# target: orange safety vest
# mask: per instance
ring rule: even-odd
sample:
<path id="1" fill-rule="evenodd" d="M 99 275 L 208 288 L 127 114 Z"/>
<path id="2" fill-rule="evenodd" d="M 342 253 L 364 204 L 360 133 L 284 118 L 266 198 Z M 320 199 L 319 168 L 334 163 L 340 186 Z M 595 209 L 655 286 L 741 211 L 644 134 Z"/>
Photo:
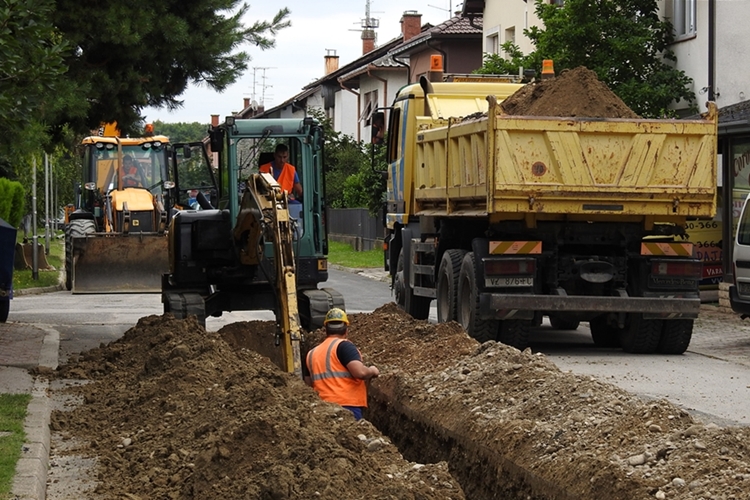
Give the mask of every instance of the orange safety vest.
<path id="1" fill-rule="evenodd" d="M 295 167 L 288 163 L 285 163 L 278 178 L 276 179 L 283 190 L 287 193 L 292 193 L 295 175 L 296 172 Z M 273 175 L 272 162 L 270 162 L 259 167 L 260 173 L 269 173 Z"/>
<path id="2" fill-rule="evenodd" d="M 134 165 L 127 167 L 123 166 L 123 187 L 140 187 L 141 185 L 138 179 L 140 178 L 138 168 Z"/>
<path id="3" fill-rule="evenodd" d="M 339 360 L 336 353 L 337 347 L 344 339 L 336 337 L 327 337 L 320 345 L 309 351 L 306 360 L 312 382 L 312 387 L 324 401 L 336 403 L 342 406 L 367 407 L 367 395 L 365 381 L 354 377 Z"/>

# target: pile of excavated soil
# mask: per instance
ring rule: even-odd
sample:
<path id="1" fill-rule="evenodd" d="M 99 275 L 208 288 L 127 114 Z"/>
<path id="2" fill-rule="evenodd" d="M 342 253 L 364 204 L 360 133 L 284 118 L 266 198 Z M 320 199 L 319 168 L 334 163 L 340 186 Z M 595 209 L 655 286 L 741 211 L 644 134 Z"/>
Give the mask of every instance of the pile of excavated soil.
<path id="1" fill-rule="evenodd" d="M 231 324 L 217 333 L 205 332 L 196 321 L 154 316 L 143 318 L 119 340 L 88 352 L 56 373 L 59 378 L 88 380 L 65 390 L 83 401 L 71 410 L 53 412 L 53 429 L 73 445 L 66 453 L 97 458 L 95 490 L 88 498 L 248 498 L 271 499 L 314 498 L 434 499 L 487 498 L 725 499 L 750 497 L 750 429 L 703 425 L 667 401 L 645 401 L 597 379 L 561 372 L 545 356 L 491 342 L 477 344 L 456 323 L 434 324 L 413 319 L 391 303 L 369 314 L 351 314 L 350 338 L 361 349 L 365 362 L 379 366 L 382 375 L 370 383 L 371 406 L 364 421 L 356 422 L 348 411 L 321 401 L 311 389 L 249 348 L 272 353 L 274 325 L 265 321 Z M 306 335 L 306 347 L 322 338 L 319 331 Z"/>
<path id="2" fill-rule="evenodd" d="M 570 70 L 563 70 L 559 76 L 527 85 L 521 88 L 502 102 L 501 107 L 504 113 L 511 115 L 562 117 L 634 118 L 639 118 L 620 98 L 609 89 L 607 85 L 599 80 L 595 72 L 584 67 L 580 67 Z"/>

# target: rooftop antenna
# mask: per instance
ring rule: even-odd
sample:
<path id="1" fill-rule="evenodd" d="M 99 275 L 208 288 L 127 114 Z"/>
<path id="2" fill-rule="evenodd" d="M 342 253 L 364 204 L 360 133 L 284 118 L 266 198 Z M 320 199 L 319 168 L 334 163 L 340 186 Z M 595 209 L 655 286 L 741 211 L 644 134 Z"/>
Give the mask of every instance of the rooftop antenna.
<path id="1" fill-rule="evenodd" d="M 452 0 L 449 0 L 449 8 L 447 9 L 440 7 L 434 5 L 428 4 L 428 6 L 447 12 L 450 18 L 453 14 Z"/>
<path id="2" fill-rule="evenodd" d="M 362 31 L 362 39 L 371 39 L 376 40 L 376 36 L 375 29 L 379 27 L 379 19 L 371 17 L 371 0 L 366 0 L 365 18 L 361 19 L 360 23 L 361 29 L 353 29 L 349 31 Z"/>
<path id="3" fill-rule="evenodd" d="M 259 102 L 260 104 L 265 106 L 266 88 L 272 88 L 272 85 L 266 83 L 267 78 L 266 75 L 266 70 L 272 69 L 276 69 L 276 67 L 253 67 L 253 80 L 252 95 L 251 97 L 252 101 Z M 262 74 L 260 80 L 261 96 L 259 101 L 257 101 L 256 86 L 256 75 L 259 70 Z"/>

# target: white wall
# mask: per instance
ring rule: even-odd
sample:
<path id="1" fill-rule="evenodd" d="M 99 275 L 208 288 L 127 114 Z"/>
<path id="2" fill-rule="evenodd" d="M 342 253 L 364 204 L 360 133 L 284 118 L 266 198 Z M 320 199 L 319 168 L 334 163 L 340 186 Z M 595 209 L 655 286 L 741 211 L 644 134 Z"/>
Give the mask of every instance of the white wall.
<path id="1" fill-rule="evenodd" d="M 521 52 L 525 55 L 533 51 L 534 47 L 529 39 L 523 34 L 523 30 L 531 26 L 537 26 L 541 24 L 534 11 L 534 0 L 526 2 L 519 0 L 486 0 L 483 21 L 483 52 L 488 52 L 487 37 L 497 34 L 498 40 L 498 46 L 507 41 L 508 30 L 514 27 L 515 37 L 515 44 L 519 46 Z"/>
<path id="2" fill-rule="evenodd" d="M 335 104 L 333 120 L 334 124 L 334 130 L 351 136 L 356 138 L 357 134 L 357 121 L 358 115 L 356 111 L 358 108 L 358 101 L 357 96 L 347 90 L 342 89 L 335 94 Z"/>

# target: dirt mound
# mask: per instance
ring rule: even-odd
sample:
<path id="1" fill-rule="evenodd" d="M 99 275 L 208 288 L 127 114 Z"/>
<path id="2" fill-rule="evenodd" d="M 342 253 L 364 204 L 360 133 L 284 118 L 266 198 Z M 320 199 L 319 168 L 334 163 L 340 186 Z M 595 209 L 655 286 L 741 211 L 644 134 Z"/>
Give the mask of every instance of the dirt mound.
<path id="1" fill-rule="evenodd" d="M 349 411 L 321 401 L 302 381 L 277 369 L 268 359 L 237 345 L 233 348 L 216 333 L 208 333 L 192 318 L 182 322 L 169 317 L 143 317 L 122 339 L 84 354 L 78 362 L 60 368 L 60 377 L 89 379 L 91 383 L 68 390 L 83 397 L 83 404 L 68 412 L 53 412 L 52 429 L 83 442 L 73 453 L 98 456 L 97 484 L 93 498 L 237 498 L 282 499 L 317 498 L 430 499 L 463 498 L 460 488 L 447 471 L 446 464 L 423 465 L 405 462 L 396 448 L 367 421 L 356 422 Z M 257 339 L 274 330 L 271 324 L 262 324 Z"/>
<path id="2" fill-rule="evenodd" d="M 557 77 L 524 86 L 501 103 L 502 110 L 510 115 L 616 118 L 640 118 L 628 106 L 601 81 L 594 72 L 584 67 L 579 67 L 571 70 L 563 70 Z"/>
<path id="3" fill-rule="evenodd" d="M 351 314 L 350 338 L 360 347 L 366 362 L 378 365 L 382 375 L 370 385 L 371 408 L 358 424 L 346 410 L 320 401 L 312 390 L 249 348 L 267 349 L 275 328 L 268 321 L 231 324 L 218 333 L 206 333 L 195 321 L 153 316 L 144 318 L 120 340 L 85 353 L 79 360 L 61 368 L 58 376 L 91 380 L 89 384 L 67 389 L 85 402 L 70 412 L 53 412 L 54 429 L 83 443 L 73 452 L 99 457 L 97 494 L 102 498 L 324 498 L 452 499 L 469 498 L 617 498 L 750 498 L 750 433 L 747 429 L 704 426 L 667 401 L 643 401 L 615 387 L 592 378 L 563 373 L 544 356 L 493 342 L 480 344 L 468 337 L 457 323 L 433 324 L 413 319 L 391 303 L 369 314 Z M 309 346 L 323 336 L 320 331 L 306 335 Z"/>

